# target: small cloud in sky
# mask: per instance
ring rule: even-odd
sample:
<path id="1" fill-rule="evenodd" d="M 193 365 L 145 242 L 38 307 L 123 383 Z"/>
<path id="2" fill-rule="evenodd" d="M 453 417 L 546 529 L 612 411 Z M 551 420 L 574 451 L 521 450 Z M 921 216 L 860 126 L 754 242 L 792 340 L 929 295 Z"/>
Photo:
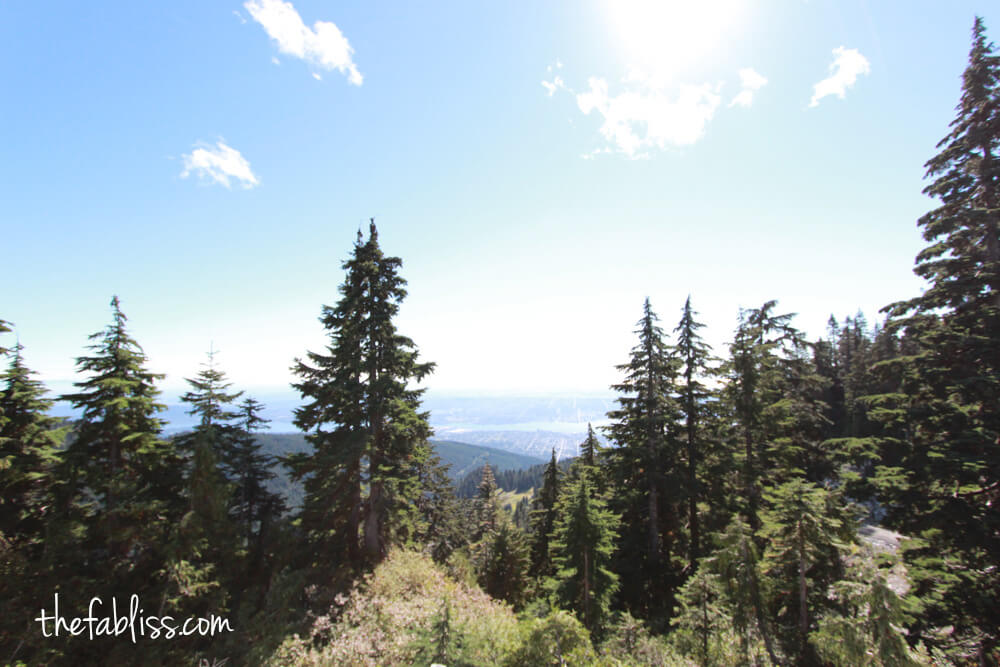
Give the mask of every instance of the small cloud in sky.
<path id="1" fill-rule="evenodd" d="M 843 99 L 847 90 L 854 85 L 859 75 L 870 73 L 870 63 L 857 49 L 848 49 L 841 46 L 833 49 L 834 60 L 829 67 L 830 75 L 814 85 L 814 92 L 809 105 L 811 107 L 816 107 L 822 98 L 833 95 Z"/>
<path id="2" fill-rule="evenodd" d="M 542 80 L 541 85 L 546 89 L 548 97 L 550 97 L 559 89 L 565 88 L 565 84 L 561 77 L 557 76 L 551 82 Z"/>
<path id="3" fill-rule="evenodd" d="M 241 24 L 245 24 L 246 20 L 241 14 L 238 10 L 233 10 L 232 14 L 237 17 Z"/>
<path id="4" fill-rule="evenodd" d="M 364 79 L 352 59 L 354 51 L 347 39 L 334 23 L 326 21 L 316 21 L 312 28 L 307 27 L 292 4 L 281 0 L 247 0 L 243 6 L 277 44 L 281 52 L 297 57 L 327 70 L 338 70 L 347 76 L 350 83 L 359 87 Z"/>
<path id="5" fill-rule="evenodd" d="M 731 107 L 735 105 L 745 107 L 749 107 L 752 105 L 754 93 L 765 85 L 768 81 L 766 78 L 751 68 L 744 68 L 739 71 L 741 90 L 733 99 L 728 106 Z"/>
<path id="6" fill-rule="evenodd" d="M 252 171 L 249 163 L 238 150 L 232 148 L 220 140 L 215 147 L 200 147 L 195 149 L 189 154 L 183 155 L 184 169 L 181 174 L 181 178 L 186 178 L 194 172 L 201 180 L 221 184 L 227 188 L 231 188 L 231 181 L 235 181 L 245 189 L 253 188 L 259 184 L 257 177 Z"/>
<path id="7" fill-rule="evenodd" d="M 322 76 L 318 73 L 314 72 L 312 74 L 313 78 L 317 80 L 317 81 L 321 81 L 322 80 Z"/>
<path id="8" fill-rule="evenodd" d="M 647 157 L 646 149 L 654 148 L 663 149 L 694 144 L 703 136 L 707 123 L 711 120 L 721 101 L 717 86 L 709 84 L 668 86 L 666 82 L 648 77 L 633 70 L 625 80 L 623 90 L 615 95 L 610 92 L 608 83 L 604 78 L 592 77 L 588 80 L 589 90 L 576 95 L 577 106 L 586 115 L 595 112 L 604 118 L 600 131 L 603 137 L 620 152 L 631 158 Z"/>
<path id="9" fill-rule="evenodd" d="M 275 66 L 280 66 L 280 60 L 276 57 L 272 57 L 271 60 L 272 64 L 277 65 Z"/>

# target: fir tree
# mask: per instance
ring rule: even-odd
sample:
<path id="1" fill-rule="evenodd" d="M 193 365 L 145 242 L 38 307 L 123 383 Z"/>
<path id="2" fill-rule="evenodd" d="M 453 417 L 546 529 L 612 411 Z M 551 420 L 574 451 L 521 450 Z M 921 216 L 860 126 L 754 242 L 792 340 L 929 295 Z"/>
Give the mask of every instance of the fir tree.
<path id="1" fill-rule="evenodd" d="M 690 295 L 686 300 L 681 319 L 674 331 L 677 336 L 677 354 L 683 364 L 681 368 L 680 404 L 684 421 L 684 441 L 687 467 L 685 483 L 688 509 L 689 549 L 688 558 L 690 571 L 694 572 L 700 552 L 701 531 L 697 503 L 702 499 L 699 478 L 702 456 L 700 450 L 703 445 L 699 439 L 705 399 L 710 395 L 700 378 L 708 373 L 708 364 L 710 357 L 710 350 L 697 331 L 705 326 L 694 318 L 698 314 L 692 309 Z"/>
<path id="2" fill-rule="evenodd" d="M 668 564 L 675 549 L 674 538 L 678 534 L 679 470 L 672 465 L 679 460 L 679 444 L 675 427 L 681 414 L 675 396 L 678 362 L 664 339 L 664 334 L 647 298 L 636 332 L 640 342 L 632 349 L 630 362 L 618 367 L 626 375 L 623 382 L 613 387 L 619 394 L 619 408 L 608 415 L 613 422 L 606 431 L 617 446 L 607 450 L 608 470 L 615 487 L 613 509 L 621 515 L 621 540 L 618 550 L 620 557 L 616 570 L 624 579 L 623 597 L 628 607 L 638 613 L 648 614 L 653 609 L 672 609 L 670 590 L 676 583 L 676 574 Z"/>
<path id="3" fill-rule="evenodd" d="M 467 528 L 463 520 L 462 511 L 451 480 L 448 475 L 449 465 L 442 465 L 439 456 L 433 452 L 428 459 L 428 465 L 421 470 L 423 492 L 417 500 L 417 507 L 421 517 L 421 527 L 417 535 L 418 541 L 426 547 L 436 562 L 444 564 L 455 551 L 468 543 Z"/>
<path id="4" fill-rule="evenodd" d="M 681 649 L 695 657 L 698 665 L 709 666 L 716 662 L 717 644 L 725 631 L 731 625 L 728 621 L 728 612 L 723 601 L 722 586 L 718 576 L 710 567 L 701 566 L 685 583 L 678 593 L 678 611 L 670 623 L 675 629 L 674 640 Z"/>
<path id="5" fill-rule="evenodd" d="M 314 453 L 289 458 L 295 479 L 305 479 L 305 497 L 299 521 L 313 547 L 315 563 L 361 565 L 362 537 L 366 562 L 379 563 L 391 545 L 411 539 L 418 527 L 414 501 L 420 494 L 421 469 L 427 465 L 430 430 L 426 414 L 418 411 L 423 390 L 409 387 L 432 371 L 433 364 L 419 363 L 413 341 L 397 333 L 393 320 L 406 293 L 404 280 L 397 274 L 402 260 L 384 255 L 379 247 L 377 231 L 373 220 L 367 242 L 358 234 L 352 258 L 343 264 L 347 275 L 340 288 L 341 298 L 335 307 L 324 306 L 321 321 L 331 340 L 325 354 L 309 352 L 306 361 L 297 360 L 293 370 L 301 380 L 294 385 L 308 402 L 296 411 L 295 424 L 306 433 Z"/>
<path id="6" fill-rule="evenodd" d="M 475 551 L 475 556 L 479 583 L 485 591 L 495 598 L 506 601 L 517 608 L 523 603 L 530 563 L 528 546 L 525 537 L 505 514 L 500 514 L 497 519 L 495 528 L 484 536 Z"/>
<path id="7" fill-rule="evenodd" d="M 889 306 L 890 328 L 900 329 L 917 344 L 916 354 L 901 359 L 903 399 L 890 408 L 903 411 L 905 427 L 886 442 L 885 460 L 897 459 L 880 470 L 881 486 L 900 531 L 920 537 L 924 546 L 907 551 L 908 568 L 915 581 L 914 595 L 924 604 L 917 628 L 929 642 L 928 628 L 954 626 L 955 655 L 962 655 L 961 642 L 973 642 L 972 656 L 982 664 L 999 658 L 1000 598 L 1000 483 L 1000 59 L 987 39 L 983 20 L 976 17 L 972 33 L 972 47 L 962 81 L 962 94 L 950 132 L 938 145 L 939 153 L 926 163 L 929 184 L 923 191 L 941 203 L 917 221 L 929 245 L 917 255 L 914 272 L 929 283 L 921 296 Z"/>
<path id="8" fill-rule="evenodd" d="M 772 313 L 777 301 L 768 301 L 761 308 L 741 311 L 739 324 L 734 341 L 730 346 L 731 357 L 725 367 L 730 380 L 724 392 L 731 406 L 743 459 L 743 489 L 744 511 L 752 528 L 756 529 L 760 524 L 758 515 L 761 502 L 762 477 L 771 467 L 769 445 L 780 436 L 779 422 L 783 413 L 771 407 L 780 405 L 785 396 L 787 368 L 782 355 L 805 344 L 801 334 L 790 325 L 792 314 L 776 315 Z"/>
<path id="9" fill-rule="evenodd" d="M 36 636 L 29 620 L 37 603 L 38 591 L 59 583 L 50 568 L 54 554 L 60 553 L 58 545 L 69 537 L 53 519 L 52 508 L 55 487 L 58 482 L 55 472 L 59 448 L 66 432 L 60 420 L 47 415 L 53 402 L 45 397 L 46 391 L 42 383 L 32 378 L 33 373 L 25 365 L 21 346 L 18 342 L 11 351 L 8 369 L 0 377 L 0 514 L 0 597 L 4 602 L 5 612 L 0 619 L 0 651 L 12 661 L 14 657 L 40 663 L 47 660 L 43 647 L 23 640 Z"/>
<path id="10" fill-rule="evenodd" d="M 67 430 L 61 426 L 62 420 L 47 415 L 54 401 L 45 398 L 46 390 L 41 382 L 32 378 L 33 372 L 26 367 L 22 354 L 23 346 L 18 343 L 13 349 L 7 371 L 0 378 L 0 413 L 4 416 L 0 427 L 0 533 L 8 544 L 18 547 L 29 544 L 39 547 L 43 539 L 45 516 L 49 509 L 54 478 L 54 467 L 58 459 L 58 450 Z"/>
<path id="11" fill-rule="evenodd" d="M 798 656 L 798 663 L 816 662 L 807 641 L 816 614 L 810 612 L 824 599 L 828 586 L 839 576 L 840 552 L 846 547 L 842 541 L 846 532 L 853 533 L 853 527 L 845 527 L 843 519 L 834 507 L 836 500 L 826 489 L 797 478 L 765 492 L 767 506 L 762 514 L 761 536 L 767 545 L 761 566 L 770 583 L 773 607 L 785 631 L 787 652 Z"/>
<path id="12" fill-rule="evenodd" d="M 194 378 L 185 378 L 190 389 L 179 397 L 181 401 L 191 406 L 187 413 L 197 418 L 199 422 L 191 432 L 177 437 L 175 441 L 180 450 L 190 453 L 197 447 L 199 442 L 207 442 L 220 466 L 231 467 L 232 441 L 235 435 L 235 428 L 233 424 L 238 415 L 233 408 L 233 404 L 244 392 L 228 392 L 233 383 L 228 382 L 225 372 L 218 368 L 215 363 L 215 349 L 208 351 L 208 361 Z"/>
<path id="13" fill-rule="evenodd" d="M 234 486 L 229 510 L 239 523 L 247 546 L 251 553 L 251 568 L 262 557 L 263 543 L 269 525 L 285 511 L 285 503 L 281 495 L 270 490 L 267 484 L 277 476 L 272 470 L 277 458 L 262 453 L 262 448 L 256 439 L 257 434 L 271 421 L 260 416 L 265 406 L 251 397 L 247 397 L 238 405 L 236 429 L 233 444 L 230 467 Z"/>
<path id="14" fill-rule="evenodd" d="M 611 599 L 618 588 L 618 576 L 610 569 L 619 518 L 607 510 L 603 499 L 593 496 L 589 473 L 585 467 L 577 479 L 572 481 L 564 490 L 559 502 L 557 518 L 552 535 L 552 557 L 556 571 L 557 595 L 563 606 L 574 611 L 588 630 L 597 631 L 604 627 L 610 608 Z"/>
<path id="15" fill-rule="evenodd" d="M 476 498 L 474 503 L 475 517 L 475 525 L 473 541 L 476 541 L 496 530 L 500 516 L 500 509 L 498 496 L 499 492 L 492 466 L 486 465 L 481 470 L 481 477 Z"/>
<path id="16" fill-rule="evenodd" d="M 532 574 L 539 577 L 544 577 L 552 574 L 550 547 L 550 540 L 556 517 L 556 504 L 559 498 L 560 484 L 560 473 L 556 457 L 555 449 L 553 447 L 550 461 L 545 469 L 542 484 L 532 500 L 531 523 L 531 566 Z"/>
<path id="17" fill-rule="evenodd" d="M 113 321 L 104 331 L 91 335 L 93 355 L 77 358 L 78 371 L 89 376 L 76 384 L 80 392 L 62 397 L 82 412 L 74 437 L 64 453 L 64 475 L 84 530 L 81 567 L 126 593 L 148 589 L 165 562 L 164 549 L 180 508 L 180 462 L 171 443 L 160 438 L 161 422 L 155 415 L 165 407 L 157 401 L 156 381 L 164 376 L 145 370 L 146 355 L 128 332 L 117 296 L 111 302 Z"/>
<path id="18" fill-rule="evenodd" d="M 719 536 L 719 545 L 711 557 L 713 568 L 722 583 L 731 621 L 740 639 L 744 662 L 748 664 L 754 650 L 752 639 L 757 638 L 762 641 L 772 663 L 781 664 L 777 654 L 763 602 L 759 569 L 759 560 L 751 526 L 736 514 L 727 528 Z"/>
<path id="19" fill-rule="evenodd" d="M 818 619 L 818 629 L 809 637 L 824 663 L 842 667 L 851 667 L 862 664 L 874 664 L 913 667 L 931 663 L 910 648 L 906 639 L 904 626 L 908 619 L 903 609 L 902 601 L 890 586 L 885 572 L 878 566 L 875 553 L 855 552 L 847 559 L 849 566 L 846 575 L 832 585 L 830 594 L 837 607 Z"/>

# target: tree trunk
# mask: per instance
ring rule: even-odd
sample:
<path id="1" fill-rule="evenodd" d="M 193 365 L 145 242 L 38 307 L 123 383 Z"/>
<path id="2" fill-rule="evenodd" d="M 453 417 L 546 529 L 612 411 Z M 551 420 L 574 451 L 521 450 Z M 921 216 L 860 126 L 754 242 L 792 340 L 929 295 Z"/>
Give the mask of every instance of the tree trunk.
<path id="1" fill-rule="evenodd" d="M 584 562 L 584 622 L 584 626 L 591 630 L 590 615 L 590 602 L 591 598 L 590 589 L 590 582 L 591 578 L 590 569 L 589 550 L 585 548 L 583 552 Z"/>

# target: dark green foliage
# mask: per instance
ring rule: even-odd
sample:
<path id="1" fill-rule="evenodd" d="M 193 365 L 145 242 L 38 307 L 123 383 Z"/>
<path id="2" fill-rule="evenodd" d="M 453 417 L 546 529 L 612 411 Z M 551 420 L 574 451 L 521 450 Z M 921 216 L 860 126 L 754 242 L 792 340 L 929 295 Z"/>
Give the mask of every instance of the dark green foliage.
<path id="1" fill-rule="evenodd" d="M 704 472 L 702 463 L 703 455 L 701 451 L 706 446 L 702 426 L 705 416 L 705 403 L 711 394 L 699 379 L 709 374 L 710 348 L 703 340 L 697 331 L 705 326 L 694 318 L 698 314 L 692 309 L 690 295 L 685 302 L 681 320 L 674 331 L 677 336 L 676 352 L 682 363 L 679 400 L 684 422 L 684 445 L 686 461 L 685 493 L 687 500 L 689 542 L 688 551 L 688 568 L 693 572 L 700 552 L 701 531 L 698 504 L 703 497 L 699 477 Z"/>
<path id="2" fill-rule="evenodd" d="M 670 622 L 675 629 L 674 641 L 684 653 L 693 656 L 699 665 L 707 666 L 715 663 L 719 638 L 730 626 L 730 622 L 723 598 L 722 585 L 717 574 L 707 566 L 702 566 L 695 572 L 678 592 L 678 608 L 675 616 Z"/>
<path id="3" fill-rule="evenodd" d="M 767 581 L 771 609 L 788 655 L 797 655 L 796 662 L 803 664 L 817 661 L 807 640 L 816 618 L 817 609 L 825 606 L 827 588 L 841 576 L 841 552 L 847 547 L 843 540 L 856 533 L 854 526 L 845 526 L 844 512 L 836 495 L 799 477 L 765 491 L 766 506 L 761 516 L 760 536 L 767 545 L 760 566 Z"/>
<path id="4" fill-rule="evenodd" d="M 496 529 L 501 515 L 498 496 L 499 492 L 491 466 L 485 466 L 481 472 L 481 477 L 476 497 L 474 501 L 474 515 L 475 525 L 472 541 L 478 541 Z"/>
<path id="5" fill-rule="evenodd" d="M 342 566 L 357 567 L 363 562 L 378 563 L 391 545 L 404 543 L 415 536 L 418 518 L 413 501 L 421 495 L 421 473 L 429 456 L 427 414 L 418 412 L 422 390 L 409 387 L 432 371 L 433 364 L 419 363 L 413 341 L 397 333 L 393 320 L 406 293 L 404 280 L 397 275 L 402 260 L 382 254 L 373 221 L 366 242 L 359 232 L 352 258 L 343 264 L 347 276 L 340 288 L 341 298 L 335 307 L 324 306 L 321 321 L 331 340 L 325 353 L 309 352 L 305 361 L 297 360 L 294 369 L 300 380 L 295 386 L 307 401 L 296 413 L 295 424 L 305 432 L 314 449 L 313 454 L 288 457 L 295 478 L 305 481 L 305 497 L 299 519 L 308 541 L 314 567 L 323 569 Z"/>
<path id="6" fill-rule="evenodd" d="M 737 514 L 723 533 L 719 535 L 719 545 L 710 558 L 711 570 L 719 576 L 732 625 L 740 639 L 740 645 L 745 664 L 752 662 L 751 657 L 756 651 L 755 643 L 762 642 L 772 663 L 779 663 L 770 624 L 764 606 L 761 588 L 759 561 L 751 526 Z"/>
<path id="7" fill-rule="evenodd" d="M 523 603 L 528 581 L 528 574 L 530 563 L 527 541 L 524 535 L 506 515 L 499 515 L 493 528 L 481 538 L 478 544 L 474 546 L 474 559 L 480 586 L 494 598 L 508 602 L 518 609 Z"/>
<path id="8" fill-rule="evenodd" d="M 468 544 L 468 536 L 460 502 L 456 496 L 451 482 L 448 464 L 442 464 L 436 451 L 428 458 L 428 465 L 421 471 L 423 492 L 416 502 L 422 520 L 420 529 L 417 536 L 418 542 L 424 545 L 436 562 L 444 564 L 456 550 Z"/>
<path id="9" fill-rule="evenodd" d="M 754 530 L 760 525 L 759 515 L 762 487 L 800 475 L 819 481 L 831 473 L 830 457 L 822 448 L 824 430 L 827 425 L 822 397 L 823 383 L 805 352 L 807 344 L 801 333 L 790 324 L 793 314 L 774 315 L 775 301 L 768 301 L 761 308 L 741 311 L 740 322 L 734 341 L 730 346 L 731 358 L 724 367 L 730 380 L 724 393 L 732 411 L 743 468 L 743 511 Z"/>
<path id="10" fill-rule="evenodd" d="M 616 571 L 623 577 L 622 597 L 626 608 L 645 615 L 669 611 L 672 607 L 672 591 L 678 584 L 679 573 L 673 566 L 672 559 L 679 549 L 681 493 L 683 474 L 679 466 L 674 465 L 680 458 L 679 423 L 680 407 L 675 397 L 679 363 L 668 344 L 647 298 L 636 332 L 640 341 L 632 350 L 629 363 L 618 367 L 626 375 L 623 382 L 613 387 L 620 395 L 618 399 L 619 408 L 608 415 L 613 421 L 606 431 L 616 446 L 606 449 L 607 469 L 614 489 L 612 509 L 622 517 Z"/>
<path id="11" fill-rule="evenodd" d="M 995 575 L 1000 565 L 1000 262 L 1000 60 L 986 37 L 983 21 L 977 17 L 956 117 L 947 136 L 938 145 L 939 153 L 926 163 L 929 184 L 923 191 L 941 204 L 917 221 L 929 245 L 917 255 L 915 272 L 929 283 L 920 296 L 888 306 L 889 326 L 916 343 L 914 353 L 900 358 L 901 392 L 883 398 L 884 411 L 877 416 L 888 425 L 878 482 L 899 530 L 921 538 L 920 545 L 906 551 L 907 563 L 921 607 L 916 629 L 924 639 L 948 647 L 956 656 L 988 662 L 997 658 L 1000 635 L 1000 579 Z M 934 638 L 933 628 L 953 625 L 957 630 L 944 642 Z"/>
<path id="12" fill-rule="evenodd" d="M 491 464 L 492 471 L 498 487 L 505 491 L 520 493 L 541 488 L 548 462 L 517 469 L 498 470 L 497 466 Z M 476 496 L 482 475 L 482 466 L 471 471 L 456 482 L 456 495 L 460 498 L 472 498 Z M 562 474 L 568 474 L 571 467 L 576 459 L 564 459 L 558 462 L 558 466 Z"/>
<path id="13" fill-rule="evenodd" d="M 79 392 L 62 397 L 83 413 L 61 463 L 66 494 L 61 510 L 81 525 L 84 534 L 72 564 L 75 571 L 103 582 L 108 592 L 130 593 L 137 590 L 148 590 L 162 575 L 166 546 L 181 509 L 181 466 L 172 444 L 160 437 L 161 421 L 155 416 L 162 408 L 154 382 L 163 377 L 146 370 L 143 350 L 126 330 L 126 320 L 116 296 L 111 302 L 113 321 L 104 331 L 91 335 L 93 355 L 77 358 L 78 371 L 89 376 L 76 384 Z"/>
<path id="14" fill-rule="evenodd" d="M 233 488 L 230 505 L 230 512 L 240 525 L 245 544 L 250 551 L 251 566 L 258 565 L 268 530 L 272 523 L 285 512 L 286 506 L 283 497 L 271 489 L 271 485 L 276 476 L 273 470 L 277 457 L 264 453 L 259 441 L 260 433 L 269 421 L 260 415 L 265 406 L 251 397 L 247 397 L 239 405 L 230 453 L 229 467 Z"/>
<path id="15" fill-rule="evenodd" d="M 31 630 L 29 611 L 39 602 L 39 592 L 54 584 L 50 567 L 58 544 L 67 538 L 51 513 L 58 477 L 55 473 L 59 447 L 65 434 L 61 421 L 47 414 L 53 402 L 45 397 L 46 391 L 42 383 L 32 378 L 33 372 L 26 367 L 22 353 L 23 348 L 18 342 L 10 353 L 9 367 L 0 375 L 0 597 L 4 602 L 5 612 L 0 620 L 0 655 L 45 660 L 44 647 L 20 644 Z"/>
<path id="16" fill-rule="evenodd" d="M 556 594 L 562 606 L 575 612 L 588 630 L 600 632 L 607 620 L 612 597 L 618 589 L 618 576 L 610 569 L 619 518 L 607 509 L 604 501 L 593 493 L 589 471 L 584 467 L 577 478 L 568 484 L 560 497 L 556 512 L 556 519 L 551 538 L 551 556 L 556 573 Z"/>
<path id="17" fill-rule="evenodd" d="M 532 500 L 531 523 L 531 571 L 534 576 L 543 577 L 552 574 L 552 565 L 550 549 L 550 539 L 556 519 L 556 504 L 559 498 L 560 486 L 560 473 L 554 448 L 550 460 L 545 470 L 541 486 Z"/>
<path id="18" fill-rule="evenodd" d="M 61 420 L 47 415 L 53 401 L 45 398 L 46 390 L 43 384 L 31 377 L 34 373 L 26 367 L 22 354 L 23 346 L 16 344 L 12 352 L 8 368 L 0 377 L 0 413 L 3 417 L 0 423 L 0 534 L 7 544 L 16 548 L 30 544 L 40 548 L 45 528 L 45 516 L 52 501 L 52 487 L 55 483 L 54 468 L 58 458 L 58 449 L 66 433 Z M 36 557 L 40 553 L 33 547 L 32 552 Z"/>

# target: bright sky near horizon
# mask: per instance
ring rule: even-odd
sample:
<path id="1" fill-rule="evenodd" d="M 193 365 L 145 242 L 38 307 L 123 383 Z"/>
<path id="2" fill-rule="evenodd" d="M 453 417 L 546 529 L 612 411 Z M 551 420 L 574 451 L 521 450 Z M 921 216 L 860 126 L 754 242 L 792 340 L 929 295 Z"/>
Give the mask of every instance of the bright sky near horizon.
<path id="1" fill-rule="evenodd" d="M 28 363 L 55 392 L 68 390 L 88 335 L 108 325 L 110 296 L 118 293 L 132 329 L 169 394 L 198 371 L 211 344 L 235 385 L 254 391 L 287 390 L 292 360 L 326 341 L 317 319 L 322 303 L 333 304 L 357 229 L 374 215 L 384 251 L 401 257 L 410 290 L 397 324 L 439 368 L 426 385 L 441 392 L 601 392 L 618 378 L 613 366 L 626 360 L 645 296 L 670 331 L 688 293 L 706 325 L 705 337 L 721 351 L 736 325 L 738 309 L 773 299 L 814 337 L 822 335 L 827 318 L 863 311 L 873 322 L 881 305 L 917 294 L 923 284 L 910 271 L 922 242 L 915 221 L 934 203 L 921 194 L 925 164 L 954 117 L 975 14 L 984 16 L 991 38 L 1000 42 L 1000 15 L 994 3 L 830 0 L 678 2 L 623 0 L 404 3 L 297 0 L 51 3 L 14 0 L 0 3 L 0 234 L 5 282 L 0 318 L 14 322 Z"/>

